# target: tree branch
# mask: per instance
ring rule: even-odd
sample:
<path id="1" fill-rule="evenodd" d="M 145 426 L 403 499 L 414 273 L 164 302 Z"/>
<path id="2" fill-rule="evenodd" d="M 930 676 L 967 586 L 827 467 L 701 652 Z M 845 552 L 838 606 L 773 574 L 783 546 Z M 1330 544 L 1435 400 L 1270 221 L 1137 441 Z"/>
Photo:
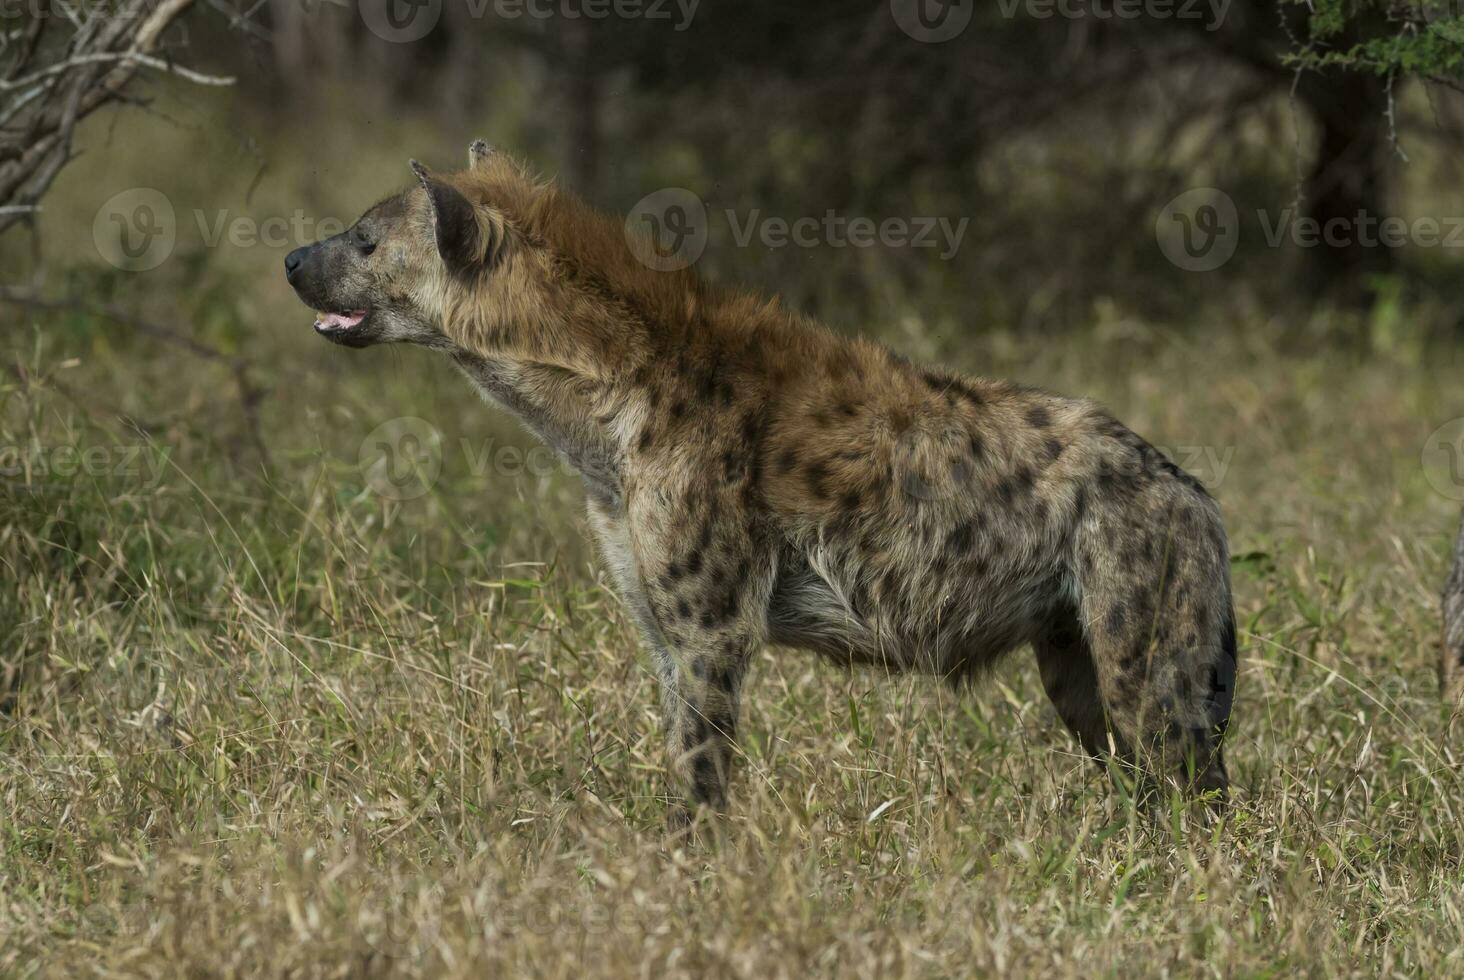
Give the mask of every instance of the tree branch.
<path id="1" fill-rule="evenodd" d="M 0 93 L 7 101 L 0 109 L 0 235 L 14 224 L 32 221 L 39 202 L 73 154 L 71 137 L 80 121 L 105 104 L 124 99 L 124 90 L 141 68 L 172 74 L 198 85 L 217 86 L 233 84 L 234 79 L 210 75 L 188 68 L 157 52 L 165 30 L 194 5 L 195 0 L 125 0 L 114 11 L 66 21 L 38 17 L 6 55 L 6 67 L 0 74 Z M 57 39 L 50 23 L 70 28 L 69 36 Z"/>

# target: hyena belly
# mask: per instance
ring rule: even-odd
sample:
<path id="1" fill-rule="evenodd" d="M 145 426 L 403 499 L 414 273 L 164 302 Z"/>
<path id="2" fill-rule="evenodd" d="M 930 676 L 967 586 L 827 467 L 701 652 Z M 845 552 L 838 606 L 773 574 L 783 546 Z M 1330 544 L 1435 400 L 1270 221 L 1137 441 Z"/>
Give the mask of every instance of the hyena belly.
<path id="1" fill-rule="evenodd" d="M 1010 576 L 1010 591 L 978 595 L 969 587 L 951 590 L 931 605 L 931 587 L 914 582 L 892 582 L 879 600 L 854 601 L 860 586 L 842 587 L 816 571 L 806 556 L 793 551 L 780 569 L 769 610 L 769 633 L 773 643 L 813 650 L 838 665 L 868 665 L 894 672 L 919 671 L 956 681 L 965 680 L 1033 637 L 1056 612 L 1056 590 L 1038 570 Z"/>
<path id="2" fill-rule="evenodd" d="M 979 673 L 1004 654 L 1039 636 L 1061 609 L 1072 605 L 1072 577 L 1068 557 L 1046 527 L 1022 527 L 1020 533 L 1026 544 L 1014 548 L 1002 538 L 999 529 L 969 515 L 980 513 L 978 500 L 964 514 L 937 527 L 892 526 L 856 539 L 785 550 L 769 612 L 770 635 L 775 643 L 814 650 L 837 664 L 869 664 L 893 671 L 918 671 L 958 682 Z M 867 547 L 868 540 L 883 541 L 885 547 Z"/>
<path id="3" fill-rule="evenodd" d="M 1036 396 L 1005 388 L 984 395 L 963 384 L 964 398 L 941 379 L 934 392 L 923 387 L 861 406 L 856 402 L 827 411 L 827 435 L 812 445 L 792 422 L 775 431 L 787 441 L 770 454 L 773 498 L 786 521 L 787 541 L 770 610 L 770 633 L 775 642 L 814 649 L 835 661 L 933 673 L 956 682 L 979 672 L 1002 654 L 1033 640 L 1074 598 L 1073 537 L 1084 481 L 1076 455 L 1063 460 L 1073 423 L 1043 405 L 1040 414 L 1023 399 Z M 1085 406 L 1050 400 L 1078 418 Z"/>

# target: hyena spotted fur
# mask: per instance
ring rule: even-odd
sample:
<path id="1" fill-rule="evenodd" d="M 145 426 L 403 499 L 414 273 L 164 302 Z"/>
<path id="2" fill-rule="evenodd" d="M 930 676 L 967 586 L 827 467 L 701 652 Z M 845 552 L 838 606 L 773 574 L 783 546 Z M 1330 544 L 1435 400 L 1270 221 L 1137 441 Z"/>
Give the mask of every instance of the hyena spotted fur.
<path id="1" fill-rule="evenodd" d="M 1089 754 L 1138 764 L 1194 790 L 1226 792 L 1221 743 L 1233 695 L 1237 656 L 1225 534 L 1219 510 L 1202 486 L 1098 406 L 1021 385 L 917 366 L 876 343 L 844 337 L 771 301 L 702 284 L 690 270 L 657 271 L 639 261 L 623 227 L 478 141 L 465 171 L 435 176 L 413 162 L 418 184 L 369 209 L 348 231 L 290 254 L 286 271 L 299 296 L 318 311 L 317 332 L 345 346 L 408 341 L 449 355 L 489 401 L 507 409 L 577 469 L 587 488 L 589 521 L 620 595 L 644 635 L 661 681 L 671 767 L 691 804 L 725 808 L 744 677 L 764 645 L 809 649 L 839 664 L 929 673 L 957 682 L 979 674 L 1004 653 L 1030 643 L 1055 711 Z"/>

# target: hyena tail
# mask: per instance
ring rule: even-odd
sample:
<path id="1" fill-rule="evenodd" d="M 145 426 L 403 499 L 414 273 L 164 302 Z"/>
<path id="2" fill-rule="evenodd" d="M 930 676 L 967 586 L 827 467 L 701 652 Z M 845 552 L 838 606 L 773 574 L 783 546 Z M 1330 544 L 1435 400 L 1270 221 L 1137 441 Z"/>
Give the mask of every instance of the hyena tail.
<path id="1" fill-rule="evenodd" d="M 1056 631 L 1036 646 L 1044 683 L 1063 717 L 1091 753 L 1102 754 L 1111 748 L 1146 772 L 1175 779 L 1194 792 L 1216 791 L 1223 798 L 1229 785 L 1221 748 L 1233 701 L 1237 662 L 1236 629 L 1230 589 L 1228 548 L 1216 505 L 1206 497 L 1162 508 L 1161 514 L 1135 521 L 1132 514 L 1095 515 L 1082 527 L 1076 540 L 1077 604 L 1075 629 Z"/>

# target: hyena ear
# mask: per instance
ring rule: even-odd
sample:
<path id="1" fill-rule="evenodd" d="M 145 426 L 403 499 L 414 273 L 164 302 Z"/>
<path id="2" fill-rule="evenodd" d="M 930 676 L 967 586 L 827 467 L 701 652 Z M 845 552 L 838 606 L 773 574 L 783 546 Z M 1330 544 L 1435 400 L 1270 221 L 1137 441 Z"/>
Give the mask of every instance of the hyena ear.
<path id="1" fill-rule="evenodd" d="M 495 152 L 494 148 L 484 139 L 478 138 L 471 143 L 469 149 L 469 169 L 475 169 L 488 162 Z"/>
<path id="2" fill-rule="evenodd" d="M 501 217 L 498 213 L 477 208 L 453 186 L 430 175 L 420 163 L 412 159 L 410 165 L 427 195 L 431 206 L 437 250 L 445 265 L 454 273 L 465 274 L 490 269 L 501 258 L 506 237 Z"/>

